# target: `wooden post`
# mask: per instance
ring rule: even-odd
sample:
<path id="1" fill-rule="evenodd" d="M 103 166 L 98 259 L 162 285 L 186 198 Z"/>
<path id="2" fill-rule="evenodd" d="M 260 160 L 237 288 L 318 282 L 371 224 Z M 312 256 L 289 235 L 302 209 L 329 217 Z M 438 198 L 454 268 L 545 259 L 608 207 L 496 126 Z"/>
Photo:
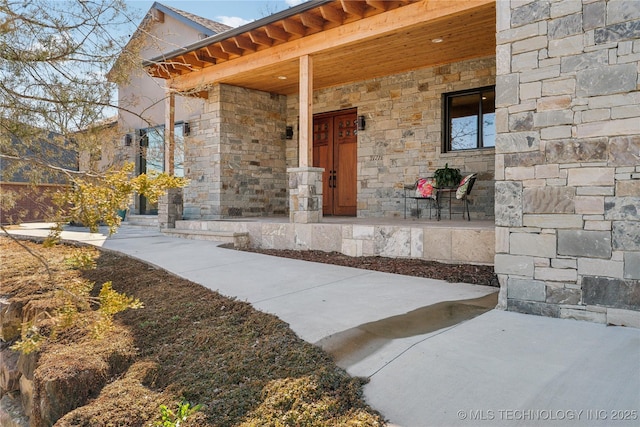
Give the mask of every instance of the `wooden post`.
<path id="1" fill-rule="evenodd" d="M 299 94 L 299 115 L 300 119 L 299 140 L 299 167 L 313 167 L 313 143 L 312 138 L 313 132 L 313 112 L 312 108 L 313 96 L 313 63 L 312 58 L 308 55 L 303 55 L 300 59 Z"/>
<path id="2" fill-rule="evenodd" d="M 175 94 L 167 88 L 166 92 L 165 103 L 165 122 L 164 145 L 164 172 L 171 176 L 175 173 L 174 169 L 175 149 Z"/>

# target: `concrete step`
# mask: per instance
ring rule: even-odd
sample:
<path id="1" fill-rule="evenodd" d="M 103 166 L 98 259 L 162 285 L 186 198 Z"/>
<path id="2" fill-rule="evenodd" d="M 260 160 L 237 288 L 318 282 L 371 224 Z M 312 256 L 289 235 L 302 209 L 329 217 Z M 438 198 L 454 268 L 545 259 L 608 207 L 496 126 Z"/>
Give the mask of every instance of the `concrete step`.
<path id="1" fill-rule="evenodd" d="M 249 246 L 249 233 L 245 232 L 219 231 L 193 230 L 189 229 L 166 228 L 161 230 L 163 234 L 189 239 L 198 240 L 218 241 L 233 244 L 235 248 L 241 249 Z"/>
<path id="2" fill-rule="evenodd" d="M 158 227 L 158 215 L 128 215 L 125 222 L 129 225 L 149 227 Z"/>

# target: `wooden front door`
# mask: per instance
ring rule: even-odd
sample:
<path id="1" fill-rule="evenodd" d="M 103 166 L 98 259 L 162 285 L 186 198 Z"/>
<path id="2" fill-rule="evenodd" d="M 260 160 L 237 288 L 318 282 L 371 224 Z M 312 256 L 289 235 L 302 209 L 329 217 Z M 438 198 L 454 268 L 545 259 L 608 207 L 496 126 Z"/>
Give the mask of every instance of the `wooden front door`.
<path id="1" fill-rule="evenodd" d="M 356 216 L 356 212 L 357 144 L 356 110 L 345 111 L 323 114 L 314 116 L 313 125 L 313 166 L 324 168 L 323 181 L 323 215 Z"/>

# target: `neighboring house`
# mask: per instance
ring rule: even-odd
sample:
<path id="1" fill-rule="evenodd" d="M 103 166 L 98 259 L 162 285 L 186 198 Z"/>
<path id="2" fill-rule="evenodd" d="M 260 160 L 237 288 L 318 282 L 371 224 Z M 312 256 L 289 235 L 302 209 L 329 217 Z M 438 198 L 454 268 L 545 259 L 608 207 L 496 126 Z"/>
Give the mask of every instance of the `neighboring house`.
<path id="1" fill-rule="evenodd" d="M 32 167 L 27 163 L 7 158 L 0 158 L 0 224 L 16 224 L 25 222 L 52 221 L 53 205 L 51 201 L 51 195 L 55 192 L 65 188 L 67 181 L 65 177 L 54 170 L 39 166 Z M 52 132 L 44 132 L 44 136 L 28 146 L 24 144 L 15 135 L 7 136 L 11 139 L 12 150 L 6 154 L 24 159 L 34 159 L 40 163 L 72 171 L 78 171 L 78 154 L 75 148 L 69 144 L 60 144 L 59 135 Z"/>
<path id="2" fill-rule="evenodd" d="M 327 215 L 346 215 L 361 218 L 400 218 L 403 214 L 403 187 L 447 164 L 479 175 L 469 206 L 473 217 L 495 222 L 495 269 L 501 282 L 500 307 L 515 311 L 617 324 L 640 325 L 640 81 L 640 2 L 619 0 L 452 1 L 315 0 L 157 56 L 144 63 L 152 76 L 167 79 L 167 98 L 175 91 L 202 95 L 203 113 L 189 117 L 191 133 L 184 146 L 185 175 L 192 181 L 183 191 L 183 217 L 195 221 L 289 214 L 291 224 L 318 223 Z M 372 244 L 397 238 L 396 228 L 374 235 Z M 378 233 L 361 226 L 358 233 Z M 418 248 L 428 246 L 426 233 Z M 164 120 L 169 131 L 175 121 Z M 349 229 L 356 240 L 356 225 Z M 362 255 L 362 240 L 355 252 Z M 295 233 L 296 242 L 306 237 Z"/>
<path id="3" fill-rule="evenodd" d="M 127 158 L 136 164 L 136 173 L 144 173 L 154 170 L 160 172 L 165 171 L 164 158 L 164 134 L 166 105 L 167 100 L 164 80 L 151 77 L 141 68 L 128 70 L 128 80 L 118 84 L 119 126 L 123 134 L 119 152 L 113 155 Z M 140 56 L 146 60 L 230 29 L 231 27 L 156 2 L 152 6 L 135 33 L 132 37 L 127 48 L 139 50 Z M 205 103 L 204 99 L 192 96 L 173 96 L 169 99 L 174 102 L 174 118 L 175 140 L 178 148 L 174 164 L 176 175 L 183 175 L 182 144 L 182 135 L 188 132 L 189 121 L 194 118 L 199 118 L 203 111 Z M 142 198 L 136 198 L 134 210 L 135 214 L 153 214 L 157 212 L 157 206 L 151 206 Z"/>

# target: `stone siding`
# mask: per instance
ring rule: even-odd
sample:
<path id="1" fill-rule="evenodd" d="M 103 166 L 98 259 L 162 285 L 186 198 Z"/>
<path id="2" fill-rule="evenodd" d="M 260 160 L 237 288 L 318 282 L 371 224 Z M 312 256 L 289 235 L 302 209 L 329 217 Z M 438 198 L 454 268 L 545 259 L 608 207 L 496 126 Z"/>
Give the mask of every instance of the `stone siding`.
<path id="1" fill-rule="evenodd" d="M 210 91 L 204 114 L 191 122 L 192 135 L 185 140 L 185 176 L 192 181 L 184 190 L 184 217 L 194 219 L 217 219 L 233 217 L 245 217 L 286 215 L 288 199 L 287 190 L 288 181 L 285 158 L 285 125 L 286 101 L 284 96 L 226 85 L 216 85 Z"/>
<path id="2" fill-rule="evenodd" d="M 513 311 L 640 327 L 640 271 L 637 266 L 640 255 L 640 44 L 640 1 L 599 0 L 537 0 L 512 2 L 497 1 L 497 48 L 496 119 L 497 125 L 496 158 L 496 250 L 495 267 L 502 286 L 501 305 Z"/>
<path id="3" fill-rule="evenodd" d="M 402 217 L 404 213 L 403 186 L 414 184 L 417 178 L 431 176 L 435 170 L 448 163 L 450 167 L 459 168 L 463 174 L 475 172 L 479 175 L 470 197 L 470 211 L 473 219 L 491 219 L 494 214 L 494 148 L 446 153 L 442 153 L 442 95 L 445 93 L 488 86 L 495 84 L 495 57 L 467 61 L 393 75 L 315 91 L 313 104 L 314 114 L 357 107 L 357 114 L 365 116 L 367 129 L 358 133 L 358 149 L 357 216 L 362 218 L 373 217 Z M 287 143 L 287 166 L 296 167 L 298 163 L 298 98 L 292 95 L 288 99 L 287 124 L 294 128 L 294 138 Z"/>

